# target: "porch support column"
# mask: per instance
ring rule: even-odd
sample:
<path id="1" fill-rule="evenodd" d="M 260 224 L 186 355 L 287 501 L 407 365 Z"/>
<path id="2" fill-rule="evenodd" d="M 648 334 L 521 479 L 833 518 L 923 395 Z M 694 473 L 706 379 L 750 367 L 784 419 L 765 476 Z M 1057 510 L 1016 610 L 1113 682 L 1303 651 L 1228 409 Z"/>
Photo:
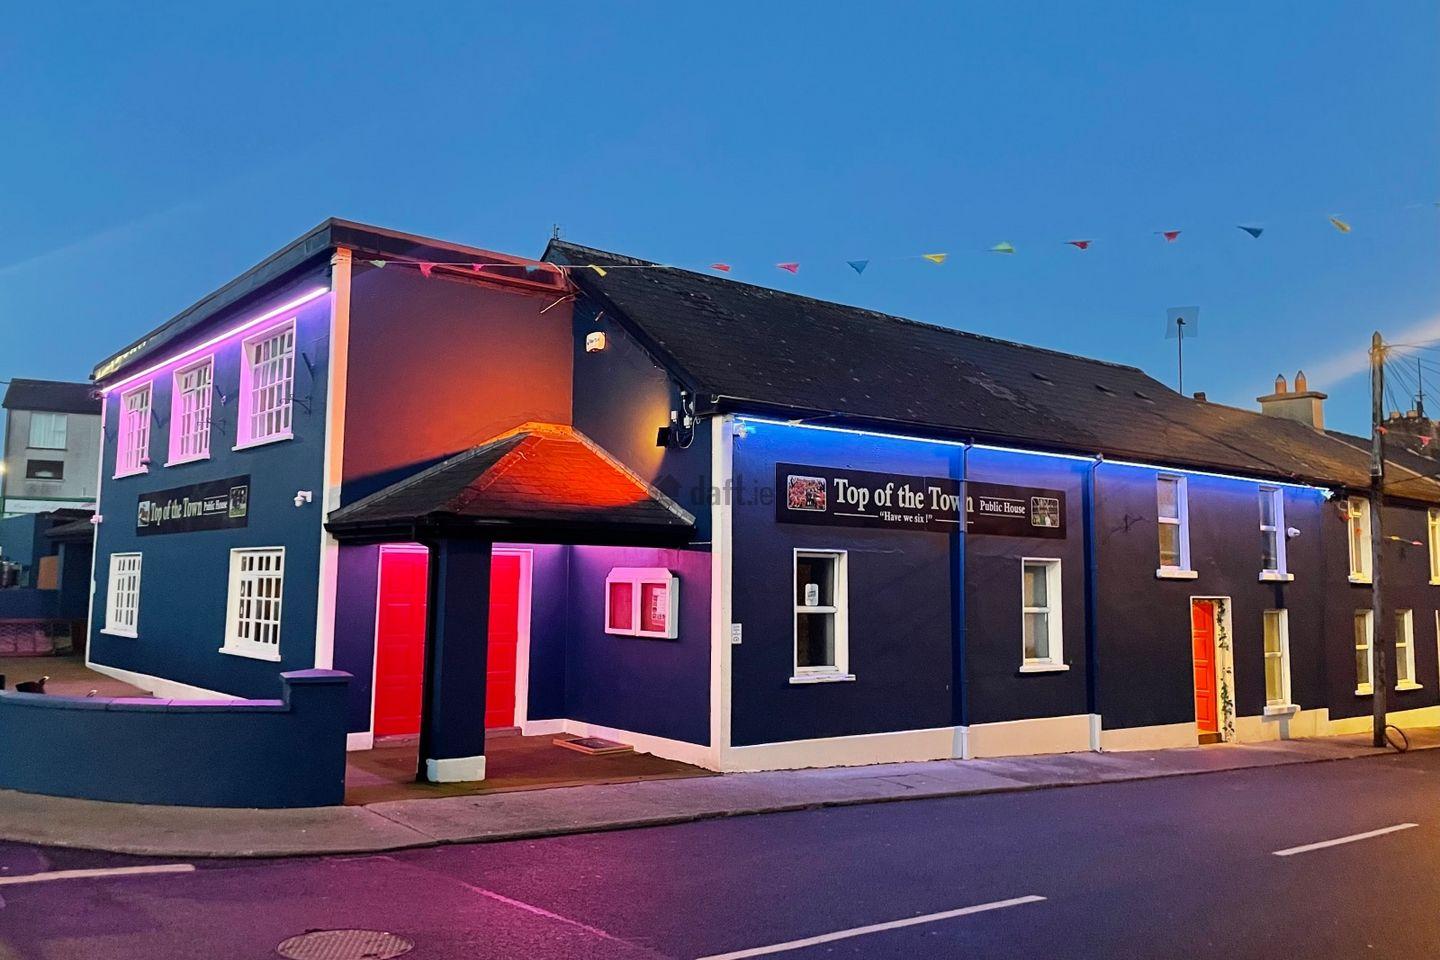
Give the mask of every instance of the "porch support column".
<path id="1" fill-rule="evenodd" d="M 420 742 L 421 776 L 431 782 L 483 781 L 485 774 L 485 716 L 491 552 L 492 544 L 487 541 L 448 538 L 429 543 L 430 551 L 424 694 Z"/>

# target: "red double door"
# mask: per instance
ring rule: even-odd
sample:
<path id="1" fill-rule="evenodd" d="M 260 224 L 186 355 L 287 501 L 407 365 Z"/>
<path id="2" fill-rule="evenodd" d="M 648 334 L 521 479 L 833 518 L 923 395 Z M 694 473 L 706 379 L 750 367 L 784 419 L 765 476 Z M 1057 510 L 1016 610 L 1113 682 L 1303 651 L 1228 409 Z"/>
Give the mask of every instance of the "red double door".
<path id="1" fill-rule="evenodd" d="M 428 554 L 422 547 L 381 548 L 379 569 L 373 733 L 377 736 L 411 735 L 419 733 L 423 684 L 428 578 Z M 489 728 L 514 726 L 522 566 L 519 554 L 498 552 L 492 557 L 485 707 L 485 727 Z"/>

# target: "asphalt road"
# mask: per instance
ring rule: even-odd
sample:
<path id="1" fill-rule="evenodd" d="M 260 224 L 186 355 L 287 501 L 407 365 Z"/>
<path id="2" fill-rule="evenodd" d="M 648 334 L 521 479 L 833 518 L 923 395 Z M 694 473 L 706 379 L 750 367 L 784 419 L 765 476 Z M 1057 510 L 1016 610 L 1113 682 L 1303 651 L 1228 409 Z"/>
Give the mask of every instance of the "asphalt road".
<path id="1" fill-rule="evenodd" d="M 154 860 L 0 845 L 0 959 L 249 960 L 274 956 L 278 942 L 311 929 L 387 929 L 414 941 L 413 958 L 698 958 L 740 954 L 798 960 L 853 957 L 1078 958 L 1410 958 L 1440 956 L 1440 750 L 1407 755 L 1035 792 L 831 809 L 514 843 L 447 847 L 387 855 L 258 861 L 196 861 L 188 872 L 35 879 L 54 870 L 120 870 Z M 1390 828 L 1389 832 L 1311 850 L 1309 845 Z"/>

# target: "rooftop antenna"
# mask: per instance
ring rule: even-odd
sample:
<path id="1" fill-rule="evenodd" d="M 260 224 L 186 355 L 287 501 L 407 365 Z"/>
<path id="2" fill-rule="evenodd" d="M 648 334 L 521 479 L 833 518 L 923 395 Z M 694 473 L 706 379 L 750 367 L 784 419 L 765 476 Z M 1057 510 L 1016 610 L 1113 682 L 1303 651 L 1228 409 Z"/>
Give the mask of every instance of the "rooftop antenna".
<path id="1" fill-rule="evenodd" d="M 1424 401 L 1423 369 L 1420 358 L 1417 357 L 1416 361 L 1417 367 L 1417 378 L 1418 388 L 1416 400 L 1416 415 L 1421 419 L 1425 418 Z"/>
<path id="2" fill-rule="evenodd" d="M 552 224 L 552 239 L 561 239 L 561 226 L 557 223 Z"/>
<path id="3" fill-rule="evenodd" d="M 1186 338 L 1192 339 L 1199 335 L 1198 314 L 1198 306 L 1167 308 L 1166 339 L 1175 339 L 1177 343 L 1177 391 L 1183 395 L 1183 343 Z"/>

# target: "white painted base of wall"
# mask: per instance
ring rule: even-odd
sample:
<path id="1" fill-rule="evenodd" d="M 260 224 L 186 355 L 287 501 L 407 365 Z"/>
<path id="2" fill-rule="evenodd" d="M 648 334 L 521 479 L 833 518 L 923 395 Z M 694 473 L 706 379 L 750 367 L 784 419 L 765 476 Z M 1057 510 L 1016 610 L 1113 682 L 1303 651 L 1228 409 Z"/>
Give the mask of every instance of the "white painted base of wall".
<path id="1" fill-rule="evenodd" d="M 633 746 L 636 751 L 709 769 L 716 769 L 711 751 L 708 746 L 691 743 L 567 719 L 525 721 L 521 727 L 521 733 L 526 736 L 566 734 L 585 737 L 600 737 Z"/>
<path id="2" fill-rule="evenodd" d="M 166 699 L 195 700 L 238 700 L 243 698 L 153 676 L 121 669 L 90 661 L 87 665 L 89 669 L 147 691 L 157 698 Z"/>
<path id="3" fill-rule="evenodd" d="M 364 731 L 362 732 L 353 732 L 347 733 L 347 739 L 346 746 L 347 752 L 352 751 L 359 751 L 372 749 L 374 745 L 374 736 L 372 731 Z"/>
<path id="4" fill-rule="evenodd" d="M 751 771 L 861 765 L 960 758 L 965 752 L 965 727 L 942 727 L 936 728 L 805 740 L 730 748 L 724 752 L 720 768 L 727 772 Z"/>
<path id="5" fill-rule="evenodd" d="M 1100 739 L 1101 751 L 1132 751 L 1165 749 L 1179 747 L 1192 747 L 1198 745 L 1198 730 L 1195 722 L 1106 730 L 1102 729 Z"/>
<path id="6" fill-rule="evenodd" d="M 1000 757 L 1075 752 L 1087 752 L 1091 750 L 1091 714 L 1029 719 L 968 725 L 964 758 Z"/>
<path id="7" fill-rule="evenodd" d="M 429 782 L 436 783 L 471 782 L 485 780 L 486 756 L 481 755 L 463 758 L 426 759 L 426 777 Z"/>
<path id="8" fill-rule="evenodd" d="M 1250 743 L 1326 736 L 1331 733 L 1328 708 L 1300 710 L 1290 714 L 1279 714 L 1271 716 L 1237 716 L 1235 723 L 1237 742 Z"/>
<path id="9" fill-rule="evenodd" d="M 1429 726 L 1440 725 L 1440 705 L 1406 710 L 1392 711 L 1387 714 L 1387 721 L 1398 726 Z M 1328 724 L 1328 735 L 1338 735 L 1361 733 L 1369 733 L 1372 729 L 1372 717 L 1368 714 L 1360 717 L 1345 718 L 1330 720 Z"/>

